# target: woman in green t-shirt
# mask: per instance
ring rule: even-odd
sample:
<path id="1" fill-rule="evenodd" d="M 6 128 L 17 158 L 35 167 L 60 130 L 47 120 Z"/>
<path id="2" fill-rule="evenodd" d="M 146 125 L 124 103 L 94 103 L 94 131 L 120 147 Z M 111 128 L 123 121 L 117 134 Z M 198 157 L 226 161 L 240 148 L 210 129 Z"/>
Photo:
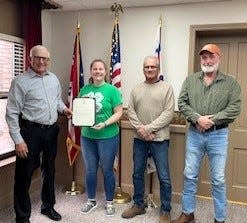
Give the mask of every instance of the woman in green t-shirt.
<path id="1" fill-rule="evenodd" d="M 96 124 L 92 127 L 83 127 L 81 130 L 81 144 L 83 157 L 86 169 L 86 187 L 88 198 L 87 203 L 83 206 L 82 211 L 84 213 L 88 213 L 93 209 L 97 207 L 95 196 L 96 196 L 97 178 L 97 171 L 100 163 L 104 178 L 104 184 L 106 200 L 106 214 L 110 216 L 115 214 L 115 209 L 113 205 L 113 201 L 115 189 L 115 177 L 113 169 L 114 161 L 116 155 L 118 151 L 119 137 L 119 128 L 117 123 L 121 118 L 123 111 L 121 94 L 117 88 L 106 82 L 107 78 L 107 71 L 105 63 L 99 59 L 95 59 L 90 66 L 90 72 L 91 76 L 89 80 L 89 84 L 80 89 L 79 97 L 92 97 L 96 99 Z"/>

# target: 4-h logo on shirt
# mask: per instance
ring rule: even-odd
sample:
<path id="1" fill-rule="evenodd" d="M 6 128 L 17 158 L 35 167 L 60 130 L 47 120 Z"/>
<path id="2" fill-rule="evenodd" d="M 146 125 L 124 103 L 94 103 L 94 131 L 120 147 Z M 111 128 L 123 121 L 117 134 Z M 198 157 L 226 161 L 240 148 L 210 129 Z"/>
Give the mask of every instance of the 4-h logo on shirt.
<path id="1" fill-rule="evenodd" d="M 103 94 L 100 92 L 95 92 L 97 93 L 91 92 L 90 92 L 85 96 L 91 97 L 96 99 L 96 112 L 98 113 L 102 108 L 102 102 L 104 98 Z"/>

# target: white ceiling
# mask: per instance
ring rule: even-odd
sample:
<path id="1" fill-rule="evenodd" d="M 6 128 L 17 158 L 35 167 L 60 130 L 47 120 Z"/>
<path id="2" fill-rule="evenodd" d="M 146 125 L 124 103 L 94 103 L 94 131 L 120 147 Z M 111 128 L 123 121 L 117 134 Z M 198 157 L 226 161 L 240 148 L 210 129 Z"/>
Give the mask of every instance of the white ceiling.
<path id="1" fill-rule="evenodd" d="M 233 1 L 231 0 L 47 0 L 45 1 L 53 4 L 59 7 L 59 10 L 70 11 L 70 10 L 101 9 L 110 8 L 113 3 L 121 4 L 122 8 L 131 7 L 154 6 L 168 5 L 185 4 L 191 3 L 210 2 L 229 1 Z"/>

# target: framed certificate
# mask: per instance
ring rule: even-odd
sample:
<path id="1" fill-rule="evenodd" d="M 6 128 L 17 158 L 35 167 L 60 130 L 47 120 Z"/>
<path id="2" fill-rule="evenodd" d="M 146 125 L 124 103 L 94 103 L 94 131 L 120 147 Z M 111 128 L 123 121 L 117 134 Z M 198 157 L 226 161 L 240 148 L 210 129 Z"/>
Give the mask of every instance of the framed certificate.
<path id="1" fill-rule="evenodd" d="M 80 98 L 75 98 L 73 101 L 73 108 L 72 123 L 76 126 L 92 126 L 95 124 L 96 116 L 96 102 L 95 98 L 87 97 L 84 97 Z"/>
<path id="2" fill-rule="evenodd" d="M 11 156 L 15 155 L 15 147 L 14 143 L 11 138 L 9 133 L 9 129 L 5 119 L 6 108 L 7 102 L 7 98 L 1 98 L 0 101 L 0 160 L 4 159 Z"/>

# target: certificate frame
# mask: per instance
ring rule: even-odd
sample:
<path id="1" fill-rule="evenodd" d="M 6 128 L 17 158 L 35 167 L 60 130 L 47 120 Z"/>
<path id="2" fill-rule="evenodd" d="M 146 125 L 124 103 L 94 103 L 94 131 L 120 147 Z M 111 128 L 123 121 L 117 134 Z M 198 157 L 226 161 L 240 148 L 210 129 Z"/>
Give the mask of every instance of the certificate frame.
<path id="1" fill-rule="evenodd" d="M 0 98 L 0 114 L 1 112 L 0 119 L 0 160 L 2 160 L 4 159 L 15 155 L 15 145 L 9 134 L 9 129 L 7 123 L 5 119 L 6 109 L 7 101 L 7 97 L 2 97 L 4 98 Z"/>
<path id="2" fill-rule="evenodd" d="M 72 120 L 72 124 L 76 126 L 89 127 L 91 127 L 95 125 L 96 121 L 96 102 L 95 98 L 89 97 L 82 97 L 78 98 L 75 98 L 73 101 L 73 106 L 72 104 L 73 111 Z"/>

